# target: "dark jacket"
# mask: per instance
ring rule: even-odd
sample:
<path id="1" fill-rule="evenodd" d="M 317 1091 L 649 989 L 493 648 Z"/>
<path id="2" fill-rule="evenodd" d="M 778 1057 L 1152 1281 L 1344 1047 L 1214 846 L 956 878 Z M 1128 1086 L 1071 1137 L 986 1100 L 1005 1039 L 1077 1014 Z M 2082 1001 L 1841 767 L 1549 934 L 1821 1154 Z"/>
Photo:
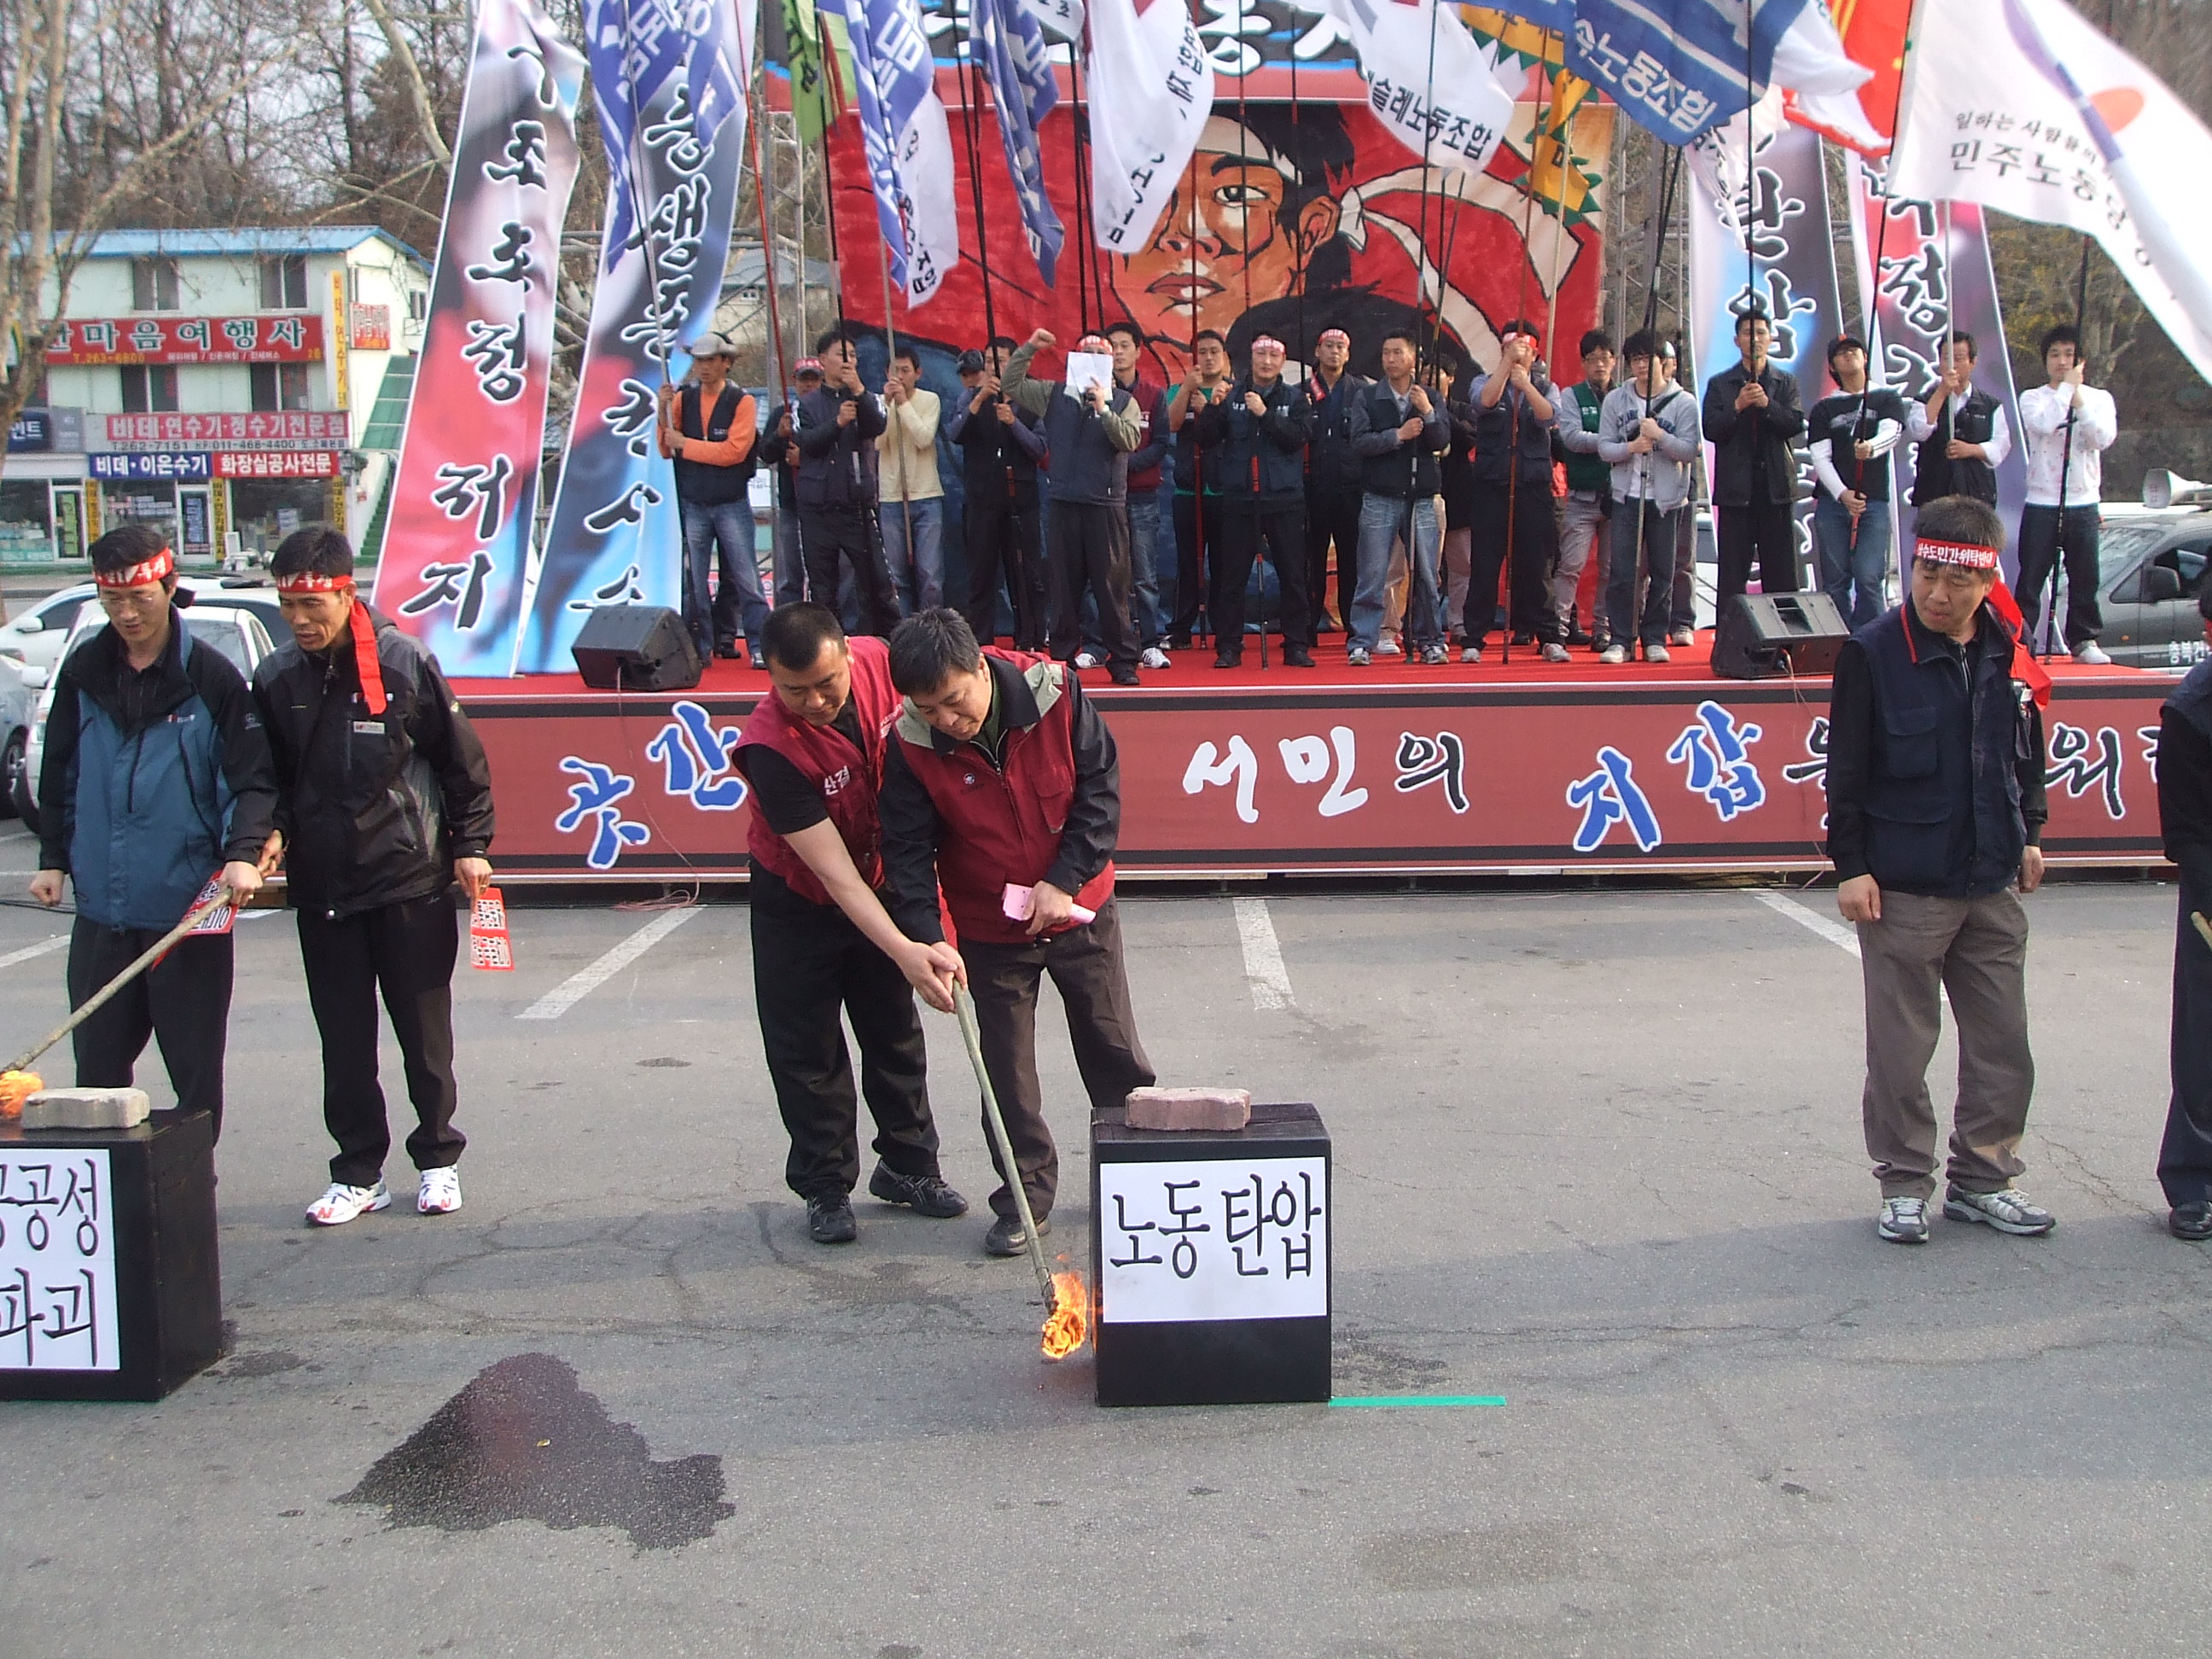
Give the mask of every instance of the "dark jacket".
<path id="1" fill-rule="evenodd" d="M 894 723 L 878 801 L 890 912 L 908 938 L 925 943 L 943 939 L 939 890 L 962 940 L 1026 943 L 1026 925 L 1003 915 L 1003 887 L 1048 880 L 1095 912 L 1111 898 L 1121 810 L 1116 750 L 1111 735 L 1071 671 L 1045 658 L 985 648 L 1000 736 L 995 757 L 978 741 L 956 742 L 907 711 Z"/>
<path id="2" fill-rule="evenodd" d="M 1473 454 L 1477 435 L 1477 412 L 1468 399 L 1454 398 L 1445 404 L 1450 442 L 1439 461 L 1440 490 L 1444 501 L 1447 528 L 1453 530 L 1470 528 L 1474 519 L 1477 474 Z"/>
<path id="3" fill-rule="evenodd" d="M 273 824 L 277 790 L 266 735 L 239 669 L 216 650 L 193 642 L 181 611 L 173 608 L 171 642 L 147 677 L 136 677 L 112 626 L 92 634 L 61 665 L 46 731 L 40 781 L 40 867 L 70 873 L 78 914 L 106 927 L 168 930 L 184 917 L 210 878 L 226 862 L 256 860 Z"/>
<path id="4" fill-rule="evenodd" d="M 1026 372 L 1036 349 L 1025 343 L 1012 354 L 1003 384 L 1005 396 L 1042 420 L 1048 453 L 1048 491 L 1053 502 L 1073 505 L 1104 505 L 1126 500 L 1130 455 L 1138 447 L 1141 433 L 1134 402 L 1127 390 L 1114 386 L 1103 410 L 1093 410 L 1089 399 L 1068 397 L 1062 382 L 1030 379 Z"/>
<path id="5" fill-rule="evenodd" d="M 1257 498 L 1263 503 L 1280 506 L 1302 504 L 1305 492 L 1304 459 L 1310 404 L 1288 380 L 1280 378 L 1261 395 L 1268 412 L 1255 417 L 1244 404 L 1245 396 L 1257 389 L 1248 375 L 1234 382 L 1227 396 L 1205 406 L 1195 416 L 1200 444 L 1218 455 L 1218 477 L 1224 497 L 1254 500 L 1256 462 Z"/>
<path id="6" fill-rule="evenodd" d="M 1996 470 L 1978 458 L 1950 459 L 1946 451 L 1952 439 L 1986 445 L 1994 434 L 1998 400 L 1978 388 L 1972 388 L 1961 409 L 1955 399 L 1947 400 L 1943 418 L 1936 422 L 1934 432 L 1917 448 L 1915 478 L 1910 499 L 1916 507 L 1951 494 L 1966 495 L 1994 506 L 1999 498 Z"/>
<path id="7" fill-rule="evenodd" d="M 1200 443 L 1196 422 L 1208 404 L 1204 392 L 1195 390 L 1181 430 L 1172 434 L 1171 471 L 1174 491 L 1181 495 L 1218 494 L 1220 488 L 1220 471 L 1216 456 Z M 1183 383 L 1173 386 L 1161 406 L 1158 422 L 1164 428 L 1166 411 Z M 1225 395 L 1225 388 L 1216 391 L 1214 401 Z"/>
<path id="8" fill-rule="evenodd" d="M 276 825 L 284 835 L 289 903 L 333 917 L 438 894 L 451 884 L 454 859 L 484 856 L 493 838 L 494 814 L 488 761 L 481 744 L 429 652 L 381 615 L 373 615 L 379 664 L 388 702 L 382 717 L 371 716 L 363 699 L 349 635 L 329 652 L 309 655 L 290 641 L 258 664 L 252 687 L 272 750 L 279 794 Z"/>
<path id="9" fill-rule="evenodd" d="M 774 467 L 776 505 L 796 510 L 798 506 L 797 481 L 798 447 L 791 432 L 792 424 L 788 404 L 779 403 L 756 445 L 754 454 L 758 464 Z"/>
<path id="10" fill-rule="evenodd" d="M 1362 462 L 1361 485 L 1365 493 L 1404 499 L 1428 497 L 1437 493 L 1441 483 L 1437 457 L 1450 441 L 1447 420 L 1441 401 L 1433 398 L 1420 434 L 1409 441 L 1400 437 L 1397 428 L 1412 414 L 1400 415 L 1395 397 L 1386 380 L 1366 386 L 1352 404 L 1351 441 Z"/>
<path id="11" fill-rule="evenodd" d="M 2162 707 L 2158 752 L 2157 789 L 2164 852 L 2182 872 L 2184 893 L 2192 908 L 2212 916 L 2212 661 L 2196 665 Z"/>
<path id="12" fill-rule="evenodd" d="M 1316 495 L 1361 490 L 1361 459 L 1351 445 L 1351 408 L 1370 383 L 1348 371 L 1324 394 L 1318 374 L 1310 375 L 1303 385 L 1312 407 L 1307 460 L 1307 488 Z"/>
<path id="13" fill-rule="evenodd" d="M 1909 601 L 1858 631 L 1838 654 L 1832 690 L 1826 780 L 1830 854 L 1840 880 L 1870 874 L 1885 888 L 1937 896 L 1980 896 L 2002 890 L 2016 879 L 2024 846 L 2039 843 L 2046 813 L 2041 716 L 2030 694 L 2012 678 L 2016 642 L 1991 606 L 1983 605 L 1975 641 L 1964 648 L 1923 627 Z"/>
<path id="14" fill-rule="evenodd" d="M 1017 405 L 1012 425 L 1000 422 L 995 411 L 1002 399 L 998 394 L 987 398 L 980 410 L 970 412 L 974 392 L 964 388 L 945 428 L 947 438 L 961 451 L 964 488 L 969 499 L 1004 498 L 1024 507 L 1036 503 L 1039 459 L 1044 453 L 1044 441 L 1037 418 Z"/>
<path id="15" fill-rule="evenodd" d="M 1479 377 L 1470 389 L 1470 404 L 1475 422 L 1475 476 L 1484 483 L 1504 485 L 1516 477 L 1509 459 L 1518 447 L 1518 483 L 1550 492 L 1553 466 L 1552 436 L 1558 418 L 1557 395 L 1544 377 L 1532 374 L 1531 385 L 1553 410 L 1553 420 L 1539 420 L 1521 392 L 1509 384 L 1494 404 L 1485 408 L 1480 398 L 1490 376 Z"/>
<path id="16" fill-rule="evenodd" d="M 1704 438 L 1716 447 L 1712 499 L 1716 506 L 1744 506 L 1761 502 L 1789 502 L 1797 499 L 1797 469 L 1790 442 L 1804 431 L 1805 421 L 1794 375 L 1769 363 L 1759 377 L 1771 400 L 1765 409 L 1735 410 L 1735 400 L 1749 377 L 1741 361 L 1716 375 L 1706 389 L 1700 410 Z"/>
<path id="17" fill-rule="evenodd" d="M 795 442 L 799 456 L 797 471 L 798 504 L 804 508 L 874 507 L 877 496 L 874 468 L 874 441 L 886 428 L 878 400 L 864 392 L 854 395 L 858 416 L 849 425 L 839 427 L 836 417 L 847 395 L 824 386 L 799 399 Z"/>

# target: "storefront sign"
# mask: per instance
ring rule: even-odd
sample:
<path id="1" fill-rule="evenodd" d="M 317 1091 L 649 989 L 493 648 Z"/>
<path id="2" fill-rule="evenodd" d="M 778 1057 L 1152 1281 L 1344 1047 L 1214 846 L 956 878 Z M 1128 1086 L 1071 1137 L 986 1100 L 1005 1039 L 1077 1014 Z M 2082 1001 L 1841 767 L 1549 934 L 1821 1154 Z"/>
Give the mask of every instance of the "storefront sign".
<path id="1" fill-rule="evenodd" d="M 90 476 L 105 480 L 205 480 L 210 477 L 210 455 L 204 452 L 155 452 L 151 453 L 95 453 L 88 457 Z"/>
<path id="2" fill-rule="evenodd" d="M 319 361 L 323 356 L 322 319 L 311 315 L 276 315 L 263 317 L 76 319 L 63 321 L 46 354 L 49 365 L 256 363 Z"/>
<path id="3" fill-rule="evenodd" d="M 343 448 L 350 439 L 350 419 L 347 410 L 262 412 L 246 414 L 124 414 L 106 416 L 106 442 L 111 449 L 185 448 L 293 448 L 305 446 Z"/>
<path id="4" fill-rule="evenodd" d="M 213 456 L 214 476 L 226 478 L 329 478 L 338 475 L 339 453 L 331 450 L 305 451 L 218 451 Z"/>
<path id="5" fill-rule="evenodd" d="M 347 277 L 343 266 L 331 271 L 331 283 L 332 335 L 331 358 L 335 407 L 348 410 L 351 405 L 349 373 Z"/>
<path id="6" fill-rule="evenodd" d="M 26 409 L 20 412 L 9 431 L 7 450 L 10 453 L 50 452 L 53 447 L 53 424 L 48 411 L 43 409 Z"/>
<path id="7" fill-rule="evenodd" d="M 351 308 L 351 344 L 355 349 L 380 351 L 391 349 L 391 309 L 388 306 L 356 304 Z"/>

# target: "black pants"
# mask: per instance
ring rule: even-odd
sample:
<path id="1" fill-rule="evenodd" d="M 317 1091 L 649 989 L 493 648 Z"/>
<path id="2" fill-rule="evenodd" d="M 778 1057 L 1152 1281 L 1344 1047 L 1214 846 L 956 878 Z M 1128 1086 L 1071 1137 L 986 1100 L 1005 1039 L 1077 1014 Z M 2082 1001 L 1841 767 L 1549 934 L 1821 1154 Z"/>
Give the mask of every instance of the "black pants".
<path id="1" fill-rule="evenodd" d="M 73 1035 L 77 1086 L 91 1088 L 132 1086 L 136 1062 L 151 1037 L 156 1041 L 180 1111 L 207 1111 L 218 1138 L 222 1117 L 224 1057 L 234 974 L 234 942 L 228 935 L 188 937 L 76 1028 Z M 65 980 L 71 1006 L 79 1006 L 168 930 L 108 928 L 79 915 L 72 927 Z"/>
<path id="2" fill-rule="evenodd" d="M 1357 588 L 1358 528 L 1362 494 L 1356 486 L 1339 490 L 1309 490 L 1305 502 L 1306 589 L 1310 615 L 1316 620 L 1328 611 L 1328 585 L 1331 547 L 1334 547 L 1338 584 L 1336 617 L 1340 623 L 1347 623 L 1350 608 Z"/>
<path id="3" fill-rule="evenodd" d="M 1003 582 L 1012 605 L 1016 647 L 1033 651 L 1041 648 L 1045 636 L 1042 568 L 1040 550 L 1040 514 L 1034 492 L 1025 503 L 1004 495 L 992 495 L 970 491 L 963 510 L 963 538 L 968 566 L 968 587 L 964 614 L 978 641 L 989 643 L 998 636 L 999 596 Z"/>
<path id="4" fill-rule="evenodd" d="M 855 1084 L 840 1020 L 840 1009 L 849 1018 L 861 1053 L 860 1090 L 878 1127 L 872 1150 L 896 1173 L 917 1176 L 939 1176 L 939 1140 L 927 1095 L 925 1042 L 913 992 L 898 968 L 838 909 L 787 896 L 751 905 L 750 925 L 756 1006 L 765 1057 L 790 1143 L 786 1184 L 803 1199 L 843 1197 L 855 1188 L 860 1176 Z"/>
<path id="5" fill-rule="evenodd" d="M 1120 1107 L 1131 1089 L 1152 1084 L 1156 1077 L 1138 1039 L 1123 963 L 1117 908 L 1109 898 L 1093 922 L 1040 940 L 1015 945 L 968 941 L 962 945 L 976 1007 L 985 1065 L 998 1099 L 1033 1213 L 1042 1220 L 1053 1208 L 1058 1175 L 1057 1149 L 1044 1115 L 1035 1052 L 1036 1000 L 1041 975 L 1049 975 L 1063 1004 L 1077 1066 L 1095 1113 Z M 1001 1185 L 990 1195 L 990 1207 L 1001 1218 L 1018 1212 L 986 1112 L 983 1129 Z"/>
<path id="6" fill-rule="evenodd" d="M 452 1122 L 458 1100 L 453 1066 L 452 979 L 458 953 L 459 920 L 451 901 L 443 893 L 332 918 L 304 909 L 297 914 L 299 939 L 310 1002 L 323 1047 L 325 1123 L 338 1149 L 330 1165 L 332 1182 L 372 1187 L 380 1177 L 391 1143 L 385 1097 L 379 1083 L 377 1000 L 380 994 L 401 1050 L 408 1092 L 418 1121 L 404 1145 L 418 1171 L 456 1164 L 466 1143 Z"/>
<path id="7" fill-rule="evenodd" d="M 886 636 L 899 621 L 896 597 L 887 568 L 877 547 L 873 514 L 860 506 L 801 507 L 800 512 L 801 537 L 809 587 L 815 595 L 835 595 L 838 590 L 840 557 L 848 561 L 855 577 L 855 591 L 860 610 L 860 632 Z M 835 605 L 835 599 L 817 601 Z"/>
<path id="8" fill-rule="evenodd" d="M 1177 556 L 1176 611 L 1167 631 L 1171 644 L 1177 648 L 1188 648 L 1194 633 L 1198 631 L 1200 612 L 1211 596 L 1206 580 L 1211 562 L 1217 557 L 1219 530 L 1219 498 L 1177 492 L 1173 495 L 1173 513 Z M 1208 629 L 1218 635 L 1218 621 L 1208 615 Z"/>
<path id="9" fill-rule="evenodd" d="M 1495 615 L 1500 572 L 1510 554 L 1508 614 L 1510 634 L 1527 634 L 1545 643 L 1565 638 L 1565 622 L 1551 609 L 1548 583 L 1558 551 L 1558 523 L 1548 484 L 1477 481 L 1474 488 L 1469 583 L 1462 623 L 1467 644 L 1479 647 L 1486 642 Z"/>
<path id="10" fill-rule="evenodd" d="M 1275 568 L 1280 592 L 1280 626 L 1285 643 L 1310 646 L 1312 639 L 1307 586 L 1308 566 L 1302 502 L 1271 503 L 1224 497 L 1222 504 L 1220 556 L 1215 562 L 1216 592 L 1212 604 L 1218 648 L 1241 654 L 1244 638 L 1246 594 L 1253 567 L 1264 543 L 1267 558 Z"/>
<path id="11" fill-rule="evenodd" d="M 2191 909 L 2212 914 L 2212 900 L 2192 892 L 2185 883 L 2181 886 L 2173 978 L 2170 1052 L 2172 1095 L 2158 1168 L 2160 1180 L 2170 1206 L 2201 1203 L 2212 1197 L 2212 950 L 2189 919 Z"/>
<path id="12" fill-rule="evenodd" d="M 1131 576 L 1129 530 L 1125 502 L 1079 503 L 1054 500 L 1052 509 L 1050 555 L 1050 648 L 1054 657 L 1071 663 L 1082 648 L 1081 596 L 1087 588 L 1096 605 L 1097 630 L 1111 668 L 1134 672 L 1139 650 L 1129 605 Z"/>
<path id="13" fill-rule="evenodd" d="M 1790 503 L 1764 502 L 1743 506 L 1718 505 L 1714 507 L 1717 556 L 1717 608 L 1723 612 L 1731 600 L 1747 591 L 1755 553 L 1764 594 L 1799 592 L 1802 582 L 1794 506 Z"/>
<path id="14" fill-rule="evenodd" d="M 2028 504 L 2022 507 L 2018 544 L 2018 581 L 2014 591 L 2025 620 L 2024 640 L 2031 648 L 2038 647 L 2039 623 L 2062 549 L 2068 598 L 2063 637 L 2069 650 L 2096 640 L 2102 625 L 2098 598 L 2100 585 L 2100 513 L 2095 504 L 2065 507 Z"/>

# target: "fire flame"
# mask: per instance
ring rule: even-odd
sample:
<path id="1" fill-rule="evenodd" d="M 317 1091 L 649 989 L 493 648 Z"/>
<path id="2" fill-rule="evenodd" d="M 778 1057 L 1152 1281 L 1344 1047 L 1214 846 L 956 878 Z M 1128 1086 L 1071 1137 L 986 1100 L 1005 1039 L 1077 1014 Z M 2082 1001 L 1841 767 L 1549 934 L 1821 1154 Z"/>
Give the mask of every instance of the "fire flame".
<path id="1" fill-rule="evenodd" d="M 1079 1349 L 1087 1340 L 1089 1330 L 1089 1291 L 1080 1274 L 1071 1271 L 1053 1274 L 1054 1305 L 1042 1329 L 1042 1349 L 1045 1359 L 1062 1359 Z"/>

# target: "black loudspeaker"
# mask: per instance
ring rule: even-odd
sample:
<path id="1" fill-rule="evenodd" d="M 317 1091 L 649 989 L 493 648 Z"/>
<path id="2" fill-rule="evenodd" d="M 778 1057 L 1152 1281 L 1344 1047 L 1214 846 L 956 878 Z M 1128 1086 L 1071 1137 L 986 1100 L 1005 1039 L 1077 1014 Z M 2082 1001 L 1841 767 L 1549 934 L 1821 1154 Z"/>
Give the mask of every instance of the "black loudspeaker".
<path id="1" fill-rule="evenodd" d="M 1711 655 L 1711 672 L 1720 678 L 1756 679 L 1787 675 L 1825 675 L 1832 673 L 1838 654 L 1850 633 L 1830 597 L 1814 592 L 1768 595 L 1738 595 L 1718 621 Z"/>
<path id="2" fill-rule="evenodd" d="M 655 691 L 688 690 L 698 684 L 703 670 L 696 648 L 678 611 L 664 607 L 623 605 L 593 609 L 571 648 L 577 669 L 586 685 L 596 689 Z"/>

